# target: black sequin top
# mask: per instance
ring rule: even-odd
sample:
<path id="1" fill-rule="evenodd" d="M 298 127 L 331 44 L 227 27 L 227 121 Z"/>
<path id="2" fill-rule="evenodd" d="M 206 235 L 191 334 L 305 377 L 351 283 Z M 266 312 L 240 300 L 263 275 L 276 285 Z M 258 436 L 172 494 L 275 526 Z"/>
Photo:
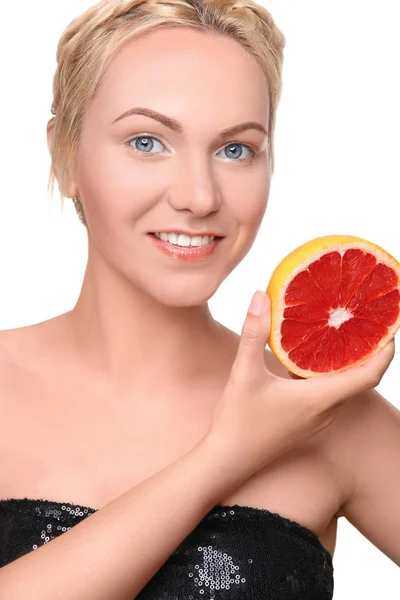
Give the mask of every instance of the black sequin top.
<path id="1" fill-rule="evenodd" d="M 216 505 L 171 555 L 162 567 L 137 596 L 139 600 L 332 600 L 334 587 L 332 557 L 313 532 L 297 523 L 267 510 L 252 507 L 233 505 Z M 73 504 L 31 499 L 0 499 L 0 568 L 5 565 L 47 543 L 94 513 L 94 509 Z"/>

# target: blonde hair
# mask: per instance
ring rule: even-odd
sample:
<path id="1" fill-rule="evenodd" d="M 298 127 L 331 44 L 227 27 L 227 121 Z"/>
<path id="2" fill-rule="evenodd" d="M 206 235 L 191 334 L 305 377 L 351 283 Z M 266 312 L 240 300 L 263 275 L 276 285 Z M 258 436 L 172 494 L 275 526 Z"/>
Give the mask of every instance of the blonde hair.
<path id="1" fill-rule="evenodd" d="M 270 111 L 268 127 L 268 154 L 272 173 L 274 168 L 274 137 L 276 110 L 281 96 L 283 53 L 285 45 L 285 37 L 278 28 L 267 10 L 252 0 L 235 2 L 230 0 L 102 0 L 74 19 L 62 34 L 57 50 L 57 67 L 53 81 L 52 125 L 51 164 L 48 186 L 53 197 L 55 180 L 58 181 L 62 204 L 65 197 L 65 180 L 70 169 L 74 170 L 77 146 L 82 128 L 84 116 L 105 72 L 114 56 L 125 43 L 155 28 L 166 27 L 190 27 L 199 30 L 219 33 L 233 38 L 255 57 L 266 79 L 269 93 Z M 85 224 L 83 211 L 79 198 L 73 200 L 80 220 Z"/>

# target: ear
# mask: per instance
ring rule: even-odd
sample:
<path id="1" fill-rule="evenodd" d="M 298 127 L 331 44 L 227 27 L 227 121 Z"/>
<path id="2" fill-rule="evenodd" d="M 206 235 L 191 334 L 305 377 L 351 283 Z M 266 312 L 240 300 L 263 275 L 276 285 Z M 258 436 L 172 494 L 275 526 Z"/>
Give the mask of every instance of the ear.
<path id="1" fill-rule="evenodd" d="M 47 126 L 47 144 L 49 152 L 51 152 L 52 132 L 54 124 L 55 118 L 54 116 L 53 118 L 48 121 Z"/>
<path id="2" fill-rule="evenodd" d="M 66 188 L 65 190 L 62 190 L 65 197 L 72 198 L 78 194 L 78 190 L 76 185 L 74 181 L 69 177 L 68 178 Z M 47 126 L 47 144 L 49 152 L 51 153 L 52 139 L 53 135 L 53 131 L 55 120 L 55 116 L 48 121 Z M 58 183 L 60 180 L 56 172 Z"/>

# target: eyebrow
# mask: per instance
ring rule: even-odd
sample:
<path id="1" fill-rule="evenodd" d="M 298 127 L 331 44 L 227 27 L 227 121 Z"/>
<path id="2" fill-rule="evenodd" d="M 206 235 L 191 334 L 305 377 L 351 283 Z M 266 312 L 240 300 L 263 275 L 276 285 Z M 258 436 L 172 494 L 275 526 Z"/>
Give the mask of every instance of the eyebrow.
<path id="1" fill-rule="evenodd" d="M 176 120 L 151 109 L 141 107 L 137 107 L 128 110 L 114 120 L 113 124 L 123 119 L 132 115 L 143 115 L 149 117 L 158 121 L 180 135 L 183 131 L 183 126 Z M 268 136 L 267 129 L 261 124 L 254 121 L 243 123 L 224 130 L 218 135 L 221 139 L 238 134 L 249 129 L 255 129 Z"/>

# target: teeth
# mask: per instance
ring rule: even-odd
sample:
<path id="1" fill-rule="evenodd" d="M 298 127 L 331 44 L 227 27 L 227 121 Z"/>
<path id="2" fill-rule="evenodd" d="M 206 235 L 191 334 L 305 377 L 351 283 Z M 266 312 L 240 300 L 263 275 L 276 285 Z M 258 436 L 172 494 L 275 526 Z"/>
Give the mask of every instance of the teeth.
<path id="1" fill-rule="evenodd" d="M 184 234 L 170 233 L 155 233 L 154 235 L 158 238 L 169 243 L 180 246 L 187 247 L 191 246 L 196 247 L 208 244 L 214 240 L 215 236 L 199 236 L 191 237 Z"/>

